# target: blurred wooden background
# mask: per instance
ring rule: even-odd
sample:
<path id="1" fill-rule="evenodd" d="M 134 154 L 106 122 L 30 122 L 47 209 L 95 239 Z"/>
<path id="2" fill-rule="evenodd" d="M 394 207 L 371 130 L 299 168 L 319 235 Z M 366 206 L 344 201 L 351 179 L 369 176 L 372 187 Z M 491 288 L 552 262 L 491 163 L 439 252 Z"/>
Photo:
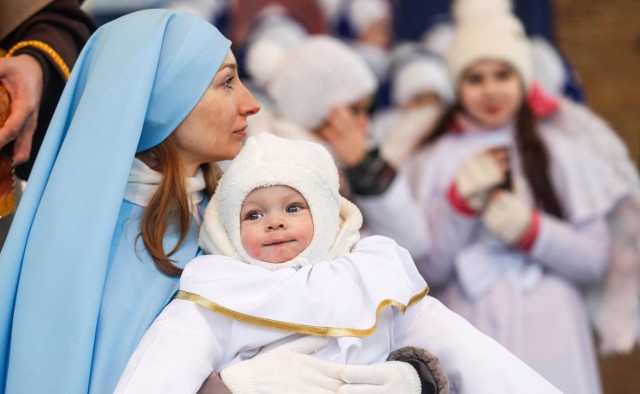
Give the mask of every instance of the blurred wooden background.
<path id="1" fill-rule="evenodd" d="M 559 48 L 577 70 L 585 89 L 587 102 L 594 111 L 606 119 L 621 136 L 627 144 L 636 164 L 640 163 L 640 0 L 553 0 L 554 33 Z"/>
<path id="2" fill-rule="evenodd" d="M 584 86 L 588 103 L 594 111 L 607 120 L 625 141 L 636 164 L 640 163 L 640 0 L 553 0 L 555 38 L 560 49 L 576 69 Z M 636 351 L 628 356 L 601 358 L 600 364 L 604 387 L 606 394 L 640 394 L 640 350 Z"/>

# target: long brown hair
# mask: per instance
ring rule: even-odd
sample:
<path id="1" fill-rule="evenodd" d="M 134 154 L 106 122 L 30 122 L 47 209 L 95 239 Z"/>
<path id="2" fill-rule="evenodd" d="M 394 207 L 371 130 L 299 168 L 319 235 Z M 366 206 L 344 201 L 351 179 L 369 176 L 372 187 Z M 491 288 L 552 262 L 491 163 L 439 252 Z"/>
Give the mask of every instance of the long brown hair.
<path id="1" fill-rule="evenodd" d="M 550 163 L 548 149 L 536 131 L 535 117 L 528 103 L 525 99 L 518 112 L 516 122 L 516 144 L 522 164 L 525 177 L 532 191 L 536 206 L 546 212 L 560 219 L 564 218 L 564 213 L 550 178 Z M 421 142 L 421 146 L 433 144 L 441 137 L 450 131 L 457 115 L 462 109 L 461 105 L 457 103 L 444 113 L 431 134 Z"/>
<path id="2" fill-rule="evenodd" d="M 141 227 L 141 236 L 146 249 L 153 259 L 158 269 L 169 276 L 178 276 L 182 273 L 182 269 L 176 266 L 170 258 L 182 245 L 189 232 L 192 217 L 189 207 L 189 198 L 187 190 L 187 177 L 175 143 L 175 138 L 173 134 L 164 141 L 156 146 L 135 155 L 152 168 L 162 174 L 162 179 L 156 191 L 150 200 L 142 218 Z M 222 172 L 216 163 L 201 165 L 204 173 L 206 194 L 212 196 Z M 167 253 L 164 249 L 163 241 L 165 233 L 171 225 L 177 225 L 180 235 L 177 244 Z"/>

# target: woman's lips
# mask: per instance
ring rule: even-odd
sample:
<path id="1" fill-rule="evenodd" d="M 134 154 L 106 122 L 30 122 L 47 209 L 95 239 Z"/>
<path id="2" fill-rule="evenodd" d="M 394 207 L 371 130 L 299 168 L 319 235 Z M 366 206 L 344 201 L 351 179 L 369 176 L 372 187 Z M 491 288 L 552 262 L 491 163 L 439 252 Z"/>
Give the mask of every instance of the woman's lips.
<path id="1" fill-rule="evenodd" d="M 500 112 L 500 107 L 498 106 L 488 106 L 490 107 L 485 107 L 485 112 L 492 115 L 496 114 Z"/>

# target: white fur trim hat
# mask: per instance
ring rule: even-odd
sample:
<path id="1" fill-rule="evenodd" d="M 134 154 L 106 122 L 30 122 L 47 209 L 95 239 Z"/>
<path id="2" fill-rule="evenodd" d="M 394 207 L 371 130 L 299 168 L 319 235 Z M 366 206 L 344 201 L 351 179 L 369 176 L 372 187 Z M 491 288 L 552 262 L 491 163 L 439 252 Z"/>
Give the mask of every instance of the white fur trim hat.
<path id="1" fill-rule="evenodd" d="M 568 78 L 566 70 L 561 56 L 554 46 L 542 37 L 532 37 L 530 41 L 532 51 L 534 79 L 539 83 L 545 92 L 558 96 L 562 96 L 565 83 Z"/>
<path id="2" fill-rule="evenodd" d="M 274 77 L 268 89 L 276 104 L 276 110 L 282 116 L 310 130 L 317 128 L 327 117 L 333 108 L 339 105 L 348 105 L 373 93 L 377 86 L 376 77 L 363 60 L 345 44 L 334 38 L 320 35 L 310 37 L 290 53 L 280 71 Z"/>
<path id="3" fill-rule="evenodd" d="M 392 87 L 392 96 L 393 100 L 397 105 L 401 105 L 409 101 L 420 94 L 431 92 L 438 94 L 442 101 L 450 104 L 453 100 L 453 95 L 445 64 L 439 58 L 423 56 L 415 59 L 404 65 L 397 71 L 394 77 Z"/>
<path id="4" fill-rule="evenodd" d="M 302 24 L 290 17 L 281 6 L 270 6 L 261 12 L 256 25 L 252 30 L 247 43 L 245 62 L 245 69 L 256 84 L 264 88 L 278 71 L 286 58 L 286 54 L 301 43 L 308 37 L 308 33 Z"/>
<path id="5" fill-rule="evenodd" d="M 462 73 L 470 66 L 481 60 L 498 60 L 507 62 L 517 70 L 527 87 L 532 79 L 532 64 L 529 43 L 521 23 L 511 12 L 511 0 L 457 0 L 454 4 L 453 10 L 455 21 L 455 30 L 451 45 L 446 57 L 450 76 L 453 86 L 457 86 Z"/>
<path id="6" fill-rule="evenodd" d="M 343 200 L 338 191 L 339 187 L 338 171 L 329 152 L 319 144 L 306 141 L 284 139 L 268 133 L 262 133 L 257 136 L 248 138 L 242 150 L 232 162 L 223 176 L 211 201 L 206 210 L 200 233 L 200 245 L 210 253 L 226 255 L 250 263 L 273 269 L 289 266 L 302 266 L 326 258 L 334 243 L 340 227 L 340 208 Z M 313 219 L 314 233 L 310 244 L 296 259 L 280 264 L 273 264 L 253 259 L 242 246 L 240 231 L 240 216 L 242 204 L 248 194 L 256 188 L 276 185 L 288 186 L 298 191 L 307 201 Z"/>
<path id="7" fill-rule="evenodd" d="M 454 28 L 453 24 L 447 21 L 443 21 L 435 24 L 428 29 L 423 35 L 421 39 L 422 44 L 426 50 L 444 58 L 449 50 L 454 34 Z"/>
<path id="8" fill-rule="evenodd" d="M 362 32 L 372 24 L 385 18 L 391 16 L 391 8 L 389 2 L 386 0 L 351 0 L 347 13 L 349 24 L 356 34 L 358 34 Z"/>

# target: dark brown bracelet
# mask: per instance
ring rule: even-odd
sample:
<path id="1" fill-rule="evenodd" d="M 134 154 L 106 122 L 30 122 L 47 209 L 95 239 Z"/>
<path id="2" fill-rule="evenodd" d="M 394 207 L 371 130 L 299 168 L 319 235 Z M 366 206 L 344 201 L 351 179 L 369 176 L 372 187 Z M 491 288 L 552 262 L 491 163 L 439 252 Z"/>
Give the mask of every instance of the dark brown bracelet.
<path id="1" fill-rule="evenodd" d="M 380 155 L 378 148 L 374 148 L 368 152 L 362 161 L 356 166 L 350 167 L 345 170 L 349 183 L 350 188 L 353 193 L 363 196 L 375 196 L 383 194 L 388 188 L 395 178 L 396 172 Z"/>

